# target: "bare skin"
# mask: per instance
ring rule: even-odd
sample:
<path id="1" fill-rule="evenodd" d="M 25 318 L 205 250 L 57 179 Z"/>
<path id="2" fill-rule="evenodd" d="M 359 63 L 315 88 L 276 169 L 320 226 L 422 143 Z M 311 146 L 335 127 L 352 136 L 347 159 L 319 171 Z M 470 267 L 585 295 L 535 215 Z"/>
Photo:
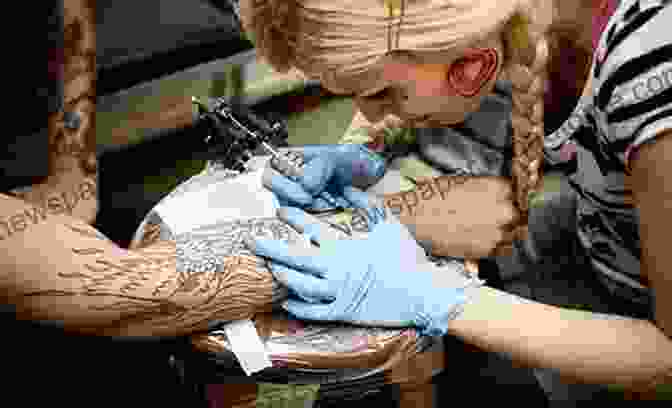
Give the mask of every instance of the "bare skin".
<path id="1" fill-rule="evenodd" d="M 497 254 L 507 253 L 515 237 L 515 226 L 520 216 L 512 201 L 513 194 L 510 181 L 502 177 L 441 177 L 434 179 L 424 180 L 412 191 L 386 196 L 383 204 L 406 225 L 418 241 L 426 245 L 434 256 L 450 256 L 471 259 L 478 259 Z"/>

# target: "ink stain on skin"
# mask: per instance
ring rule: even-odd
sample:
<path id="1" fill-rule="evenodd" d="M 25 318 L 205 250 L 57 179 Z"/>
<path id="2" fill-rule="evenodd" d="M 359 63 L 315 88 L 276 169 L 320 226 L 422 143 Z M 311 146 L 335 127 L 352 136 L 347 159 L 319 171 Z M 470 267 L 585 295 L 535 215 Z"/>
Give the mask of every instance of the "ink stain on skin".
<path id="1" fill-rule="evenodd" d="M 352 351 L 355 352 L 365 351 L 369 346 L 369 342 L 366 336 L 355 336 L 353 339 L 353 347 Z"/>
<path id="2" fill-rule="evenodd" d="M 275 368 L 288 368 L 289 366 L 288 361 L 282 359 L 287 357 L 280 355 L 273 355 L 271 356 L 272 360 L 272 366 Z"/>
<path id="3" fill-rule="evenodd" d="M 357 161 L 353 163 L 353 176 L 356 177 L 362 177 L 366 175 L 366 166 L 364 162 L 360 161 Z"/>
<path id="4" fill-rule="evenodd" d="M 296 336 L 300 336 L 304 335 L 304 327 L 302 323 L 300 321 L 296 320 L 290 320 L 288 324 L 288 330 L 291 335 Z"/>

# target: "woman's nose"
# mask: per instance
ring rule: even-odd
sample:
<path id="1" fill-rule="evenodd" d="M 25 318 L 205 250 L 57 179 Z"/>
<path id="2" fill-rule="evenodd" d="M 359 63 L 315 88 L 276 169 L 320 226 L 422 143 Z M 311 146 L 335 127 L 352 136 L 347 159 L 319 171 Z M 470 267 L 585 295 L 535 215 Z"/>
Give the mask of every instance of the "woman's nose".
<path id="1" fill-rule="evenodd" d="M 362 112 L 369 122 L 377 122 L 381 120 L 388 114 L 394 113 L 394 108 L 390 101 L 369 101 L 362 98 L 355 98 L 355 102 L 360 111 Z"/>

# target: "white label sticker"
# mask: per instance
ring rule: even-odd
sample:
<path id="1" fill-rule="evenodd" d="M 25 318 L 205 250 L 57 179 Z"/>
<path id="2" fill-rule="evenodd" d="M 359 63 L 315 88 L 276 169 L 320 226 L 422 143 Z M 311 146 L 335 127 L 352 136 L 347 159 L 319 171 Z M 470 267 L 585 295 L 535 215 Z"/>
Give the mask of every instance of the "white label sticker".
<path id="1" fill-rule="evenodd" d="M 279 203 L 273 193 L 263 187 L 261 179 L 263 172 L 263 168 L 231 179 L 223 180 L 208 185 L 200 190 L 187 193 L 181 196 L 172 197 L 158 204 L 155 209 L 161 218 L 169 227 L 174 234 L 181 234 L 203 226 L 221 222 L 233 221 L 257 218 L 270 218 L 275 216 Z"/>
<path id="2" fill-rule="evenodd" d="M 254 323 L 250 320 L 240 320 L 231 322 L 223 328 L 232 351 L 237 358 L 246 375 L 250 375 L 266 368 L 273 367 L 267 353 L 266 349 L 259 336 Z"/>

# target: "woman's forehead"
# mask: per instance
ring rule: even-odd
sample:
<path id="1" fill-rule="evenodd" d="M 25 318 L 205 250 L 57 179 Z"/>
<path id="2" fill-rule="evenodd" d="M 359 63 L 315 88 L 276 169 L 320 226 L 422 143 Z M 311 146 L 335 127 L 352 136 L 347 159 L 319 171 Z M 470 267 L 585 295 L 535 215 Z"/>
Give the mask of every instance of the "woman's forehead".
<path id="1" fill-rule="evenodd" d="M 383 76 L 384 63 L 380 63 L 363 71 L 354 73 L 347 73 L 335 71 L 331 71 L 331 75 L 327 76 L 323 81 L 324 86 L 337 93 L 350 94 L 362 94 L 369 90 L 373 91 L 379 88 L 386 86 L 386 82 Z"/>
<path id="2" fill-rule="evenodd" d="M 325 87 L 338 93 L 363 95 L 376 92 L 394 81 L 404 80 L 404 71 L 410 72 L 403 67 L 413 64 L 440 65 L 447 66 L 464 56 L 472 49 L 494 46 L 493 37 L 469 46 L 463 46 L 448 50 L 432 51 L 396 50 L 383 56 L 373 65 L 361 71 L 353 72 L 346 67 L 339 69 L 332 70 L 322 79 Z M 405 78 L 411 80 L 414 78 Z"/>

